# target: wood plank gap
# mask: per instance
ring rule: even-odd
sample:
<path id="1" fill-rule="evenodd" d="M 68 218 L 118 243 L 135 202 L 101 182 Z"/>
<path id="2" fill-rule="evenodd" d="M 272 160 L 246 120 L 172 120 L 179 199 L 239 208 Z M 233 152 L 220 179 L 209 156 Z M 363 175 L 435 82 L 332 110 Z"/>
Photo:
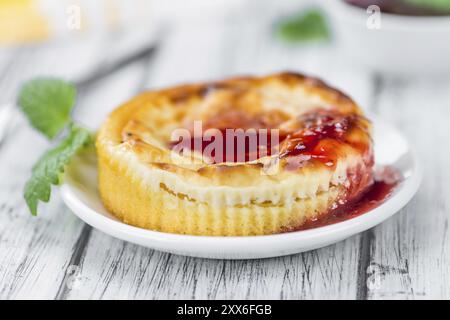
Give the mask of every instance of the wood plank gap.
<path id="1" fill-rule="evenodd" d="M 372 259 L 371 252 L 371 248 L 375 235 L 373 229 L 370 229 L 362 234 L 360 241 L 360 244 L 357 281 L 357 291 L 356 300 L 367 300 L 368 296 L 368 289 L 367 285 L 368 275 L 368 268 L 370 265 Z M 376 72 L 372 76 L 372 81 L 373 85 L 371 101 L 370 106 L 370 112 L 375 113 L 379 110 L 379 104 L 380 96 L 382 91 L 384 80 L 380 73 Z"/>
<path id="2" fill-rule="evenodd" d="M 119 71 L 133 63 L 145 59 L 149 60 L 149 57 L 156 51 L 156 47 L 153 43 L 152 45 L 137 52 L 129 56 L 125 57 L 111 65 L 108 65 L 97 70 L 90 74 L 85 78 L 80 80 L 75 83 L 79 91 L 82 91 L 92 87 L 93 84 L 118 71 Z"/>
<path id="3" fill-rule="evenodd" d="M 91 235 L 92 227 L 87 224 L 85 224 L 82 229 L 76 243 L 75 242 L 73 253 L 69 262 L 65 269 L 64 273 L 64 277 L 61 282 L 57 293 L 54 300 L 65 300 L 71 290 L 67 284 L 69 280 L 69 277 L 74 276 L 68 273 L 69 269 L 73 267 L 71 266 L 81 267 L 83 256 L 84 258 L 85 251 Z"/>
<path id="4" fill-rule="evenodd" d="M 368 294 L 367 279 L 368 281 L 368 267 L 370 266 L 371 258 L 371 249 L 372 243 L 374 239 L 374 233 L 372 229 L 371 229 L 362 234 L 360 242 L 359 255 L 358 271 L 357 280 L 357 291 L 356 300 L 367 300 Z"/>

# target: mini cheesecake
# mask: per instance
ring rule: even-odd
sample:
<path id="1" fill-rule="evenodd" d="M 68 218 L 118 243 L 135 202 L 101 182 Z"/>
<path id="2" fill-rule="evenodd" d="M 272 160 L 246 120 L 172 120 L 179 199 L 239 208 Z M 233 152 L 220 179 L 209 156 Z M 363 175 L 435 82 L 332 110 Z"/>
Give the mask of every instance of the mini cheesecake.
<path id="1" fill-rule="evenodd" d="M 105 207 L 118 218 L 128 224 L 157 231 L 195 235 L 238 236 L 274 234 L 298 229 L 306 223 L 330 215 L 338 206 L 360 198 L 373 183 L 373 149 L 371 135 L 371 124 L 364 116 L 360 108 L 347 96 L 319 80 L 294 73 L 282 73 L 261 77 L 235 78 L 212 83 L 192 84 L 143 93 L 112 112 L 100 129 L 96 144 L 99 161 L 99 191 Z"/>

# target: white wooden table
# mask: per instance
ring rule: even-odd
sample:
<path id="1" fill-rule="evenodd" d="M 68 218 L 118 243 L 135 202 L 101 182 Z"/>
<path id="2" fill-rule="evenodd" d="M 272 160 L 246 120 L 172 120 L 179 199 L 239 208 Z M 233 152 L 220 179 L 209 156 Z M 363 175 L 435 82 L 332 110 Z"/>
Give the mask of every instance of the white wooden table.
<path id="1" fill-rule="evenodd" d="M 222 261 L 198 259 L 162 253 L 115 239 L 84 224 L 65 207 L 55 189 L 50 204 L 42 206 L 38 217 L 30 216 L 22 197 L 22 189 L 32 164 L 48 145 L 44 138 L 35 133 L 18 113 L 14 118 L 11 133 L 0 145 L 0 298 L 91 299 L 246 299 L 311 299 L 379 299 L 383 298 L 410 299 L 450 298 L 450 247 L 448 227 L 450 215 L 450 139 L 450 77 L 425 78 L 421 77 L 391 78 L 365 70 L 337 56 L 336 44 L 305 46 L 287 46 L 276 41 L 271 32 L 276 8 L 260 6 L 252 10 L 252 23 L 242 15 L 234 15 L 216 23 L 196 24 L 173 28 L 164 38 L 155 54 L 140 59 L 79 92 L 76 117 L 91 127 L 97 126 L 109 111 L 139 91 L 189 81 L 213 79 L 240 74 L 262 74 L 284 70 L 299 71 L 318 76 L 353 96 L 364 108 L 389 120 L 405 133 L 420 152 L 425 165 L 424 181 L 417 195 L 399 214 L 371 230 L 326 248 L 286 257 L 249 261 Z M 85 62 L 100 63 L 111 44 L 68 49 L 66 45 L 56 44 L 46 48 L 32 47 L 0 52 L 0 102 L 14 101 L 20 82 L 36 74 L 77 74 Z"/>

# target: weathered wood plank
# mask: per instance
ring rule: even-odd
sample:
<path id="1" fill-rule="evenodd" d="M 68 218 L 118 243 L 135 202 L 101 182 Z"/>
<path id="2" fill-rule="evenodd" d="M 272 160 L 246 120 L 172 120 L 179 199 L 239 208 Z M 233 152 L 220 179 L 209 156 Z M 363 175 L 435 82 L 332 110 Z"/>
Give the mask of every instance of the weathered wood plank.
<path id="1" fill-rule="evenodd" d="M 421 78 L 403 79 L 383 79 L 378 110 L 379 114 L 395 123 L 407 136 L 412 145 L 417 149 L 425 166 L 424 180 L 418 194 L 399 214 L 374 229 L 375 238 L 371 245 L 371 267 L 369 279 L 373 284 L 368 296 L 373 299 L 427 299 L 434 298 L 445 299 L 450 297 L 450 243 L 448 237 L 448 227 L 450 215 L 450 201 L 448 197 L 450 190 L 450 172 L 448 168 L 450 157 L 448 146 L 449 132 L 448 119 L 450 119 L 450 81 L 445 78 Z"/>
<path id="2" fill-rule="evenodd" d="M 357 265 L 359 253 L 353 249 L 354 238 L 320 250 L 287 257 L 261 260 L 235 261 L 199 259 L 162 253 L 113 239 L 94 230 L 83 262 L 79 286 L 70 292 L 69 298 L 76 299 L 84 298 L 119 299 L 242 299 L 250 298 L 257 299 L 291 299 L 320 298 L 329 299 L 333 298 L 342 299 L 355 297 L 356 274 L 348 267 Z"/>

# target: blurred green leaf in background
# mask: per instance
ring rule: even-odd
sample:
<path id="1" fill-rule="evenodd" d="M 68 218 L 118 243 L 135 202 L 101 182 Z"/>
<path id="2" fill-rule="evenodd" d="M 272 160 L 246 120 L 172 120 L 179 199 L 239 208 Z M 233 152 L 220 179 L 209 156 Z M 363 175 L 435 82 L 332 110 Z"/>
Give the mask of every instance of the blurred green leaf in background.
<path id="1" fill-rule="evenodd" d="M 312 9 L 304 10 L 293 16 L 287 18 L 279 22 L 276 26 L 276 35 L 282 40 L 293 43 L 328 40 L 330 37 L 330 33 L 326 19 L 321 10 L 316 8 Z"/>

